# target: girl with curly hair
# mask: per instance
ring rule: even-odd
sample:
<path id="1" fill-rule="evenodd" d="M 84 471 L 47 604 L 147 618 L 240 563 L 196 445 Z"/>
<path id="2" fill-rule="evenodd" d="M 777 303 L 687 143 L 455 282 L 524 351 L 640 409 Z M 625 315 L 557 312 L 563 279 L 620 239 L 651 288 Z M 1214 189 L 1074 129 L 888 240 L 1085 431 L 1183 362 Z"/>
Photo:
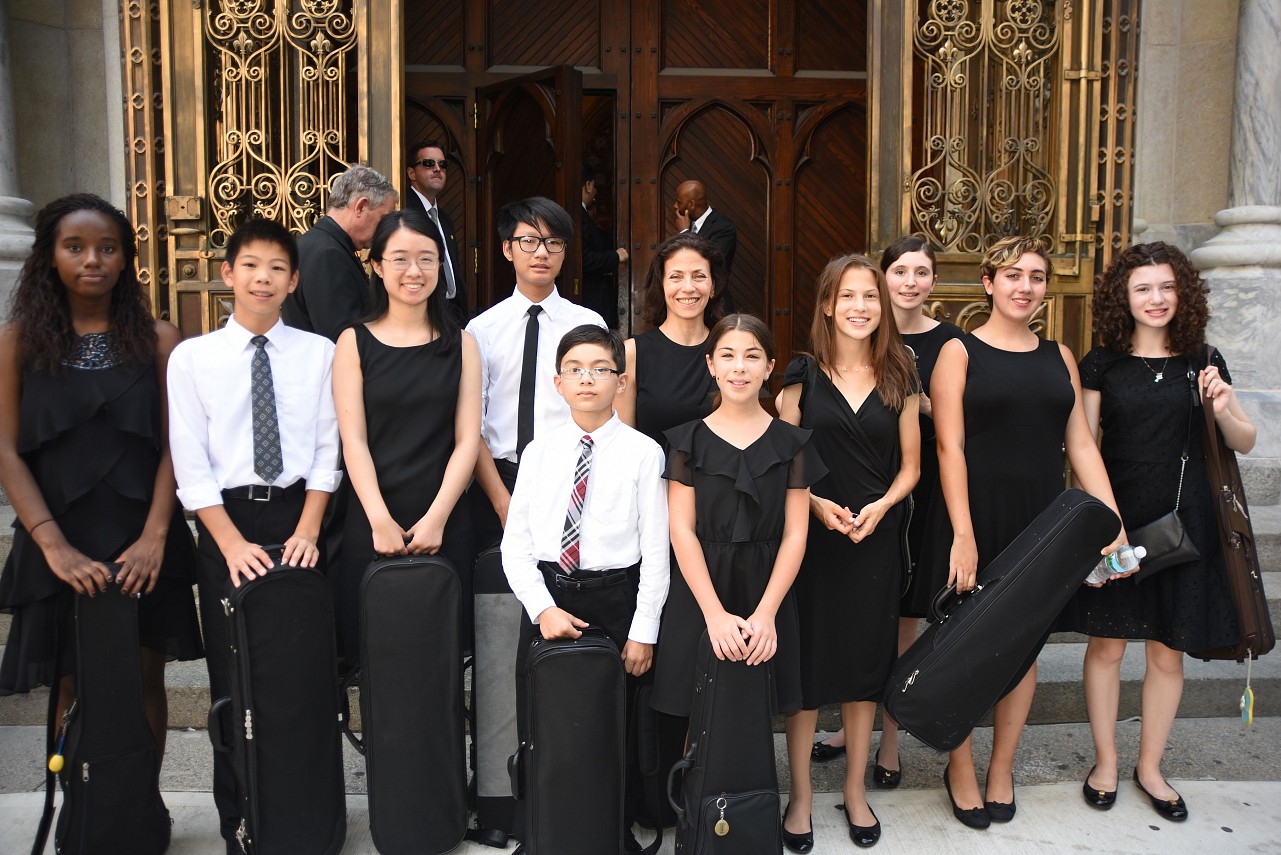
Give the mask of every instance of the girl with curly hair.
<path id="1" fill-rule="evenodd" d="M 1115 510 L 1116 506 L 1103 462 L 1087 424 L 1075 358 L 1066 346 L 1040 338 L 1029 328 L 1044 300 L 1051 271 L 1049 256 L 1040 238 L 1015 236 L 998 240 L 985 254 L 980 275 L 991 306 L 989 319 L 976 330 L 943 345 L 932 378 L 933 404 L 943 503 L 934 503 L 921 562 L 927 574 L 938 564 L 946 568 L 946 583 L 962 592 L 973 589 L 979 570 L 996 558 L 1063 490 L 1064 451 L 1082 488 Z M 1034 698 L 1038 645 L 995 705 L 992 750 L 983 795 L 979 790 L 970 738 L 952 751 L 943 779 L 955 818 L 974 829 L 1012 820 L 1016 812 L 1014 772 L 1015 751 Z M 1102 553 L 1110 552 L 1126 542 L 1124 528 Z"/>
<path id="2" fill-rule="evenodd" d="M 202 653 L 192 588 L 193 542 L 176 503 L 174 476 L 167 447 L 165 385 L 166 362 L 180 335 L 170 323 L 153 320 L 135 274 L 136 234 L 124 215 L 100 197 L 80 193 L 53 201 L 37 214 L 33 251 L 22 268 L 12 301 L 10 321 L 0 328 L 0 480 L 17 514 L 13 545 L 0 578 L 0 607 L 14 615 L 0 670 L 0 695 L 24 692 L 60 677 L 59 715 L 74 695 L 74 657 L 70 642 L 73 593 L 95 595 L 114 585 L 138 598 L 145 711 L 157 743 L 163 752 L 167 712 L 163 673 L 166 659 L 196 659 Z M 103 563 L 108 561 L 121 565 L 113 580 Z"/>
<path id="3" fill-rule="evenodd" d="M 1142 727 L 1134 779 L 1159 813 L 1175 822 L 1187 818 L 1187 806 L 1160 773 L 1161 758 L 1179 705 L 1183 684 L 1183 652 L 1235 644 L 1240 634 L 1226 583 L 1213 506 L 1202 454 L 1203 418 L 1192 410 L 1194 391 L 1204 406 L 1212 406 L 1217 426 L 1228 446 L 1242 454 L 1252 449 L 1257 435 L 1234 393 L 1225 360 L 1218 351 L 1207 365 L 1204 335 L 1208 318 L 1207 287 L 1186 256 L 1176 248 L 1159 242 L 1131 246 L 1117 256 L 1095 282 L 1094 309 L 1098 345 L 1079 363 L 1086 419 L 1100 446 L 1125 525 L 1132 530 L 1169 513 L 1178 498 L 1180 515 L 1201 558 L 1140 581 L 1118 577 L 1097 588 L 1083 588 L 1065 610 L 1060 628 L 1089 635 L 1084 665 L 1084 685 L 1097 759 L 1082 788 L 1086 802 L 1105 811 L 1115 803 L 1119 775 L 1116 736 L 1121 664 L 1128 639 L 1145 639 L 1146 667 L 1142 695 Z M 1185 442 L 1190 453 L 1185 472 L 1181 464 Z"/>

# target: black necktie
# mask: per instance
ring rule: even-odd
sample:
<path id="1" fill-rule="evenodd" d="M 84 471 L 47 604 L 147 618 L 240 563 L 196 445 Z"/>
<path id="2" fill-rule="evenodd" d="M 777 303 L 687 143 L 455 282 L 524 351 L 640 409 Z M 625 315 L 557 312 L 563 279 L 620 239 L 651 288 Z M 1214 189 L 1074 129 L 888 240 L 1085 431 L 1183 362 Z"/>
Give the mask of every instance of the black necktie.
<path id="1" fill-rule="evenodd" d="M 456 286 L 451 261 L 447 256 L 447 251 L 444 251 L 440 260 L 440 265 L 443 270 L 446 287 L 446 299 L 454 299 L 456 295 Z M 436 207 L 427 208 L 427 214 L 436 226 L 442 238 L 441 244 L 443 249 L 446 237 L 440 223 Z"/>
<path id="2" fill-rule="evenodd" d="M 534 408 L 539 326 L 537 317 L 542 311 L 541 305 L 530 305 L 528 312 L 528 318 L 525 330 L 522 371 L 519 390 L 518 407 L 517 453 L 518 457 L 533 438 L 534 428 Z"/>

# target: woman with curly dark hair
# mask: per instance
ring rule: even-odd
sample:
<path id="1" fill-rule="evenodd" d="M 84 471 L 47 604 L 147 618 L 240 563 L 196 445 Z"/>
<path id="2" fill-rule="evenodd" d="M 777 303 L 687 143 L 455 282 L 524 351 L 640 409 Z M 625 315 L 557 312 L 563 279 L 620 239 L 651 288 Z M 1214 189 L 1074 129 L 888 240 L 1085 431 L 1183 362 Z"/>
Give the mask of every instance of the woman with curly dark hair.
<path id="1" fill-rule="evenodd" d="M 135 274 L 136 234 L 123 214 L 98 196 L 79 194 L 55 200 L 37 214 L 33 251 L 22 269 L 11 304 L 11 320 L 0 328 L 0 479 L 17 515 L 13 545 L 0 580 L 0 608 L 14 614 L 0 672 L 0 695 L 24 692 L 60 677 L 60 711 L 73 698 L 75 665 L 70 643 L 73 593 L 95 594 L 114 584 L 138 598 L 145 710 L 157 743 L 163 751 L 167 712 L 163 677 L 166 658 L 193 659 L 203 655 L 190 580 L 195 548 L 176 503 L 174 476 L 167 446 L 164 380 L 168 356 L 180 338 L 175 326 L 152 319 Z M 122 566 L 113 581 L 103 561 Z"/>
<path id="2" fill-rule="evenodd" d="M 1115 802 L 1119 774 L 1115 732 L 1120 690 L 1120 667 L 1128 639 L 1145 639 L 1146 666 L 1142 697 L 1142 728 L 1134 779 L 1161 815 L 1176 821 L 1187 818 L 1187 806 L 1161 775 L 1160 762 L 1181 698 L 1183 652 L 1235 644 L 1239 633 L 1226 579 L 1202 452 L 1202 417 L 1192 409 L 1194 401 L 1212 407 L 1219 430 L 1230 448 L 1243 454 L 1252 448 L 1257 434 L 1233 392 L 1226 363 L 1218 352 L 1207 366 L 1204 333 L 1209 314 L 1206 284 L 1180 249 L 1158 242 L 1131 246 L 1115 258 L 1095 283 L 1094 307 L 1098 345 L 1079 363 L 1086 417 L 1100 447 L 1125 526 L 1131 531 L 1167 514 L 1176 505 L 1201 559 L 1168 569 L 1143 582 L 1118 577 L 1097 588 L 1083 588 L 1065 611 L 1060 628 L 1090 635 L 1084 665 L 1084 685 L 1097 759 L 1083 786 L 1084 798 L 1093 806 L 1107 810 Z M 1185 446 L 1190 451 L 1185 470 L 1181 460 Z"/>
<path id="3" fill-rule="evenodd" d="M 728 287 L 724 256 L 713 242 L 697 234 L 682 232 L 661 243 L 653 259 L 641 292 L 642 318 L 654 328 L 625 341 L 627 383 L 615 402 L 620 419 L 666 447 L 663 431 L 707 415 L 712 411 L 711 397 L 716 387 L 706 368 L 704 346 L 712 326 L 726 314 L 724 302 Z"/>

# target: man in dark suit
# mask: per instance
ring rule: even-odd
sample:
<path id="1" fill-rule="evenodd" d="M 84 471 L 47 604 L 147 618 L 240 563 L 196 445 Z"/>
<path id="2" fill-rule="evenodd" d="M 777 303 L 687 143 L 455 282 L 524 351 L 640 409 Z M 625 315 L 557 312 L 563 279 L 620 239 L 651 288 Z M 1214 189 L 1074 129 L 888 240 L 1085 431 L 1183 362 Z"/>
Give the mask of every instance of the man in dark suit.
<path id="1" fill-rule="evenodd" d="M 453 221 L 438 204 L 440 194 L 446 183 L 448 164 L 442 144 L 432 139 L 412 144 L 407 150 L 407 176 L 410 186 L 405 196 L 403 209 L 422 211 L 437 224 L 444 247 L 446 257 L 441 267 L 439 286 L 445 287 L 448 304 L 456 310 L 460 324 L 465 324 L 470 316 L 466 283 L 463 274 L 462 257 L 457 244 Z"/>
<path id="2" fill-rule="evenodd" d="M 368 166 L 355 165 L 335 179 L 331 188 L 326 215 L 298 239 L 299 258 L 297 287 L 283 305 L 283 320 L 289 326 L 317 333 L 335 341 L 343 330 L 368 312 L 371 307 L 369 278 L 356 252 L 369 247 L 379 220 L 396 208 L 397 192 L 388 179 Z"/>
<path id="3" fill-rule="evenodd" d="M 709 205 L 704 184 L 698 180 L 690 179 L 678 185 L 674 204 L 677 228 L 680 232 L 689 231 L 699 234 L 710 240 L 720 248 L 725 258 L 725 274 L 728 280 L 731 274 L 737 239 L 736 225 L 723 213 L 714 209 Z M 726 311 L 734 312 L 732 290 L 725 293 Z"/>
<path id="4" fill-rule="evenodd" d="M 591 212 L 597 194 L 596 177 L 590 167 L 585 167 L 582 195 L 581 229 L 582 304 L 600 314 L 606 321 L 610 329 L 617 329 L 619 324 L 618 299 L 618 272 L 620 265 L 628 260 L 628 252 L 622 244 L 615 249 L 610 235 L 598 227 Z"/>

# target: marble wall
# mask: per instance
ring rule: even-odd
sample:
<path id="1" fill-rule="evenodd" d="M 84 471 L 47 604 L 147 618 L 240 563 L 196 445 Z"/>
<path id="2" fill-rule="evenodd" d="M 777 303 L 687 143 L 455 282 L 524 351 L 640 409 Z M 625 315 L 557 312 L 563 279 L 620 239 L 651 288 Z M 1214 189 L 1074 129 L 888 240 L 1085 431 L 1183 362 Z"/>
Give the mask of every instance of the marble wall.
<path id="1" fill-rule="evenodd" d="M 19 193 L 38 209 L 49 201 L 71 192 L 94 192 L 121 206 L 125 201 L 123 112 L 121 108 L 121 63 L 119 43 L 119 5 L 118 0 L 7 0 L 9 17 L 8 40 Z"/>
<path id="2" fill-rule="evenodd" d="M 1228 206 L 1239 0 L 1143 0 L 1141 7 L 1135 154 L 1134 227 L 1136 241 L 1164 240 L 1189 252 L 1219 231 L 1213 220 L 1215 213 Z"/>

